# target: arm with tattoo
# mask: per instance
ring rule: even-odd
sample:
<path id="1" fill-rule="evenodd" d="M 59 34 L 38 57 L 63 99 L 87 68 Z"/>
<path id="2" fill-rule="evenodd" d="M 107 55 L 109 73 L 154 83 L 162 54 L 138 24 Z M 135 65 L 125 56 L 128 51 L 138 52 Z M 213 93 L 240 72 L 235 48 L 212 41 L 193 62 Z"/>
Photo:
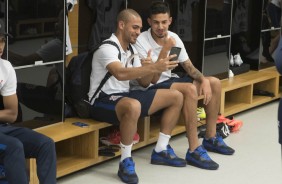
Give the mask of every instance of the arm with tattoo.
<path id="1" fill-rule="evenodd" d="M 203 81 L 204 77 L 204 75 L 196 68 L 194 66 L 191 61 L 191 60 L 188 59 L 188 60 L 180 64 L 182 65 L 182 66 L 190 77 L 191 77 L 195 80 L 201 83 Z"/>

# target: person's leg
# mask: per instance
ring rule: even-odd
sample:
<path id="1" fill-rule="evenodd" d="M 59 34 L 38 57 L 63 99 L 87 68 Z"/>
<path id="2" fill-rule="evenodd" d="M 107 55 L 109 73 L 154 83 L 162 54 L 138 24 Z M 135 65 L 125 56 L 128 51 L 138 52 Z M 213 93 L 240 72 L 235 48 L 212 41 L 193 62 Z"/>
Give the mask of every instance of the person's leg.
<path id="1" fill-rule="evenodd" d="M 117 104 L 115 108 L 118 119 L 120 123 L 121 141 L 123 144 L 128 145 L 132 144 L 133 138 L 137 130 L 137 124 L 141 111 L 141 105 L 137 100 L 125 97 L 126 98 L 122 98 Z"/>
<path id="2" fill-rule="evenodd" d="M 150 107 L 148 113 L 150 115 L 162 109 L 161 124 L 160 131 L 156 146 L 153 151 L 151 157 L 151 164 L 160 165 L 165 165 L 177 167 L 186 167 L 186 161 L 180 158 L 175 154 L 173 149 L 169 146 L 169 141 L 171 137 L 171 133 L 178 121 L 180 113 L 182 108 L 183 100 L 183 95 L 179 91 L 170 89 L 158 89 Z"/>
<path id="3" fill-rule="evenodd" d="M 186 156 L 186 160 L 187 164 L 195 166 L 200 168 L 213 170 L 218 168 L 220 166 L 212 160 L 207 153 L 207 151 L 199 144 L 197 127 L 197 109 L 198 95 L 196 86 L 192 83 L 189 83 L 193 81 L 185 80 L 188 82 L 177 83 L 173 83 L 171 87 L 171 89 L 175 89 L 179 91 L 183 94 L 184 98 L 182 112 L 184 118 L 186 129 L 186 135 L 188 139 L 189 148 L 187 151 Z"/>
<path id="4" fill-rule="evenodd" d="M 193 79 L 187 76 L 184 76 L 180 78 L 172 78 L 164 82 L 154 85 L 149 88 L 160 89 L 173 89 L 178 91 L 182 93 L 183 97 L 182 115 L 183 113 L 186 129 L 186 135 L 188 139 L 189 146 L 189 150 L 194 151 L 199 145 L 197 133 L 197 110 L 198 96 L 196 87 L 192 84 L 193 80 Z"/>
<path id="5" fill-rule="evenodd" d="M 206 116 L 206 124 L 207 128 L 205 137 L 203 140 L 203 146 L 209 151 L 217 152 L 218 153 L 228 155 L 232 155 L 235 151 L 231 148 L 225 144 L 221 136 L 217 133 L 216 132 L 216 127 L 217 119 L 220 107 L 221 93 L 221 84 L 220 80 L 214 77 L 207 77 L 208 81 L 209 80 L 212 92 L 212 97 L 209 103 L 205 106 Z"/>
<path id="6" fill-rule="evenodd" d="M 211 88 L 212 92 L 212 97 L 208 105 L 205 106 L 206 116 L 206 123 L 207 127 L 206 136 L 208 138 L 214 137 L 216 133 L 216 125 L 218 114 L 220 109 L 221 95 L 221 84 L 220 80 L 214 77 L 207 77 L 210 83 Z"/>
<path id="7" fill-rule="evenodd" d="M 191 83 L 173 83 L 171 87 L 171 89 L 175 89 L 181 92 L 182 93 L 184 98 L 183 103 L 182 113 L 184 118 L 186 130 L 186 135 L 188 139 L 189 147 L 189 151 L 194 151 L 199 145 L 198 137 L 197 132 L 197 112 L 198 96 L 196 86 Z"/>
<path id="8" fill-rule="evenodd" d="M 0 159 L 3 160 L 3 164 L 5 169 L 6 177 L 7 180 L 9 184 L 29 184 L 28 180 L 24 153 L 23 144 L 17 139 L 13 137 L 3 134 L 1 130 L 0 137 Z M 6 125 L 1 125 L 0 129 L 1 129 Z"/>
<path id="9" fill-rule="evenodd" d="M 141 107 L 140 103 L 136 100 L 131 98 L 123 97 L 117 104 L 115 108 L 118 119 L 120 123 L 120 130 L 121 140 L 120 144 L 121 148 L 121 157 L 118 174 L 122 181 L 126 183 L 138 183 L 138 179 L 139 180 L 135 171 L 135 164 L 131 156 L 132 147 L 133 143 L 133 137 L 137 130 L 137 126 L 138 120 L 140 116 L 141 111 Z"/>
<path id="10" fill-rule="evenodd" d="M 141 106 L 139 101 L 135 99 L 129 97 L 130 93 L 125 93 L 106 95 L 108 94 L 100 93 L 98 100 L 97 98 L 91 108 L 91 117 L 96 120 L 101 121 L 105 121 L 110 123 L 115 124 L 120 126 L 120 133 L 121 139 L 120 143 L 121 151 L 121 157 L 119 165 L 118 175 L 123 182 L 128 183 L 138 183 L 139 179 L 135 171 L 135 164 L 131 156 L 131 152 L 132 148 L 134 134 L 136 133 L 138 120 L 140 116 L 141 110 Z"/>
<path id="11" fill-rule="evenodd" d="M 153 101 L 149 109 L 148 114 L 150 115 L 158 111 L 163 109 L 161 120 L 161 126 L 160 131 L 165 134 L 169 135 L 171 134 L 173 129 L 177 123 L 182 106 L 183 101 L 183 97 L 181 93 L 180 94 L 177 90 L 163 89 L 158 89 L 156 93 Z"/>
<path id="12" fill-rule="evenodd" d="M 40 183 L 41 184 L 55 184 L 56 182 L 56 158 L 55 145 L 52 139 L 49 138 L 44 135 L 34 131 L 27 128 L 18 128 L 13 131 L 9 132 L 9 136 L 15 137 L 17 139 L 22 143 L 26 159 L 27 158 L 34 158 L 36 159 L 37 167 L 37 173 Z"/>

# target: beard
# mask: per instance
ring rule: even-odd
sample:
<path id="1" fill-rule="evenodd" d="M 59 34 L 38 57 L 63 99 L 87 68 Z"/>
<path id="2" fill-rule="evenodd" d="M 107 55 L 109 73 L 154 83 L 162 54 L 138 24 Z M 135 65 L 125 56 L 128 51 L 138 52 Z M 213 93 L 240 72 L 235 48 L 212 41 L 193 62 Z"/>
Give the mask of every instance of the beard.
<path id="1" fill-rule="evenodd" d="M 156 36 L 158 38 L 164 38 L 165 36 L 165 34 L 164 33 L 160 34 L 156 34 L 158 33 L 152 31 L 152 34 Z"/>

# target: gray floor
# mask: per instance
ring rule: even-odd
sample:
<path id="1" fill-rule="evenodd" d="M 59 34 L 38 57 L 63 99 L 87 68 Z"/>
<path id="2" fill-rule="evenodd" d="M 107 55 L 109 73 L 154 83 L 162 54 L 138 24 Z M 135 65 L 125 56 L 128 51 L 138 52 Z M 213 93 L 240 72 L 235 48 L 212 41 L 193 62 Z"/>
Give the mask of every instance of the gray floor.
<path id="1" fill-rule="evenodd" d="M 276 101 L 244 112 L 239 114 L 235 115 L 235 119 L 243 120 L 244 124 L 239 132 L 232 134 L 224 141 L 237 150 L 234 156 L 225 156 L 214 153 L 209 154 L 214 160 L 220 164 L 220 168 L 215 171 L 209 171 L 190 166 L 183 168 L 175 168 L 164 166 L 158 166 L 149 164 L 150 155 L 154 145 L 133 152 L 133 157 L 136 163 L 136 170 L 139 177 L 140 183 L 147 184 L 161 184 L 172 183 L 176 184 L 180 183 L 201 184 L 282 184 L 281 155 L 281 147 L 278 142 L 277 115 L 278 101 Z M 108 184 L 122 183 L 117 176 L 119 158 L 117 158 L 75 173 L 58 179 L 58 184 L 91 184 L 95 183 Z M 184 135 L 180 135 L 172 138 L 171 144 L 175 151 L 179 156 L 184 158 L 187 147 L 187 141 Z"/>

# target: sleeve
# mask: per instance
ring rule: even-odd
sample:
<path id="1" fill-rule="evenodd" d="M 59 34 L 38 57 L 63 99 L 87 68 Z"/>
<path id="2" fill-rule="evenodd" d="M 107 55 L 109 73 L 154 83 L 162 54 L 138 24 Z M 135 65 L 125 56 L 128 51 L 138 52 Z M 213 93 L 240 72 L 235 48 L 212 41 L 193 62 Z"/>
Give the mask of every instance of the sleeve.
<path id="1" fill-rule="evenodd" d="M 118 49 L 114 46 L 109 44 L 103 44 L 95 53 L 95 58 L 94 56 L 95 61 L 93 62 L 99 62 L 106 70 L 107 65 L 113 62 L 120 61 L 120 59 L 118 57 L 119 53 Z"/>
<path id="2" fill-rule="evenodd" d="M 15 71 L 12 67 L 12 65 L 9 71 L 7 79 L 1 91 L 1 95 L 4 96 L 8 96 L 12 95 L 16 93 L 17 83 L 16 75 Z"/>
<path id="3" fill-rule="evenodd" d="M 137 38 L 137 40 L 135 44 L 134 45 L 135 49 L 136 49 L 138 54 L 141 59 L 144 58 L 148 57 L 147 56 L 148 51 L 146 49 L 143 45 L 142 47 L 142 42 L 144 44 L 142 40 Z"/>

